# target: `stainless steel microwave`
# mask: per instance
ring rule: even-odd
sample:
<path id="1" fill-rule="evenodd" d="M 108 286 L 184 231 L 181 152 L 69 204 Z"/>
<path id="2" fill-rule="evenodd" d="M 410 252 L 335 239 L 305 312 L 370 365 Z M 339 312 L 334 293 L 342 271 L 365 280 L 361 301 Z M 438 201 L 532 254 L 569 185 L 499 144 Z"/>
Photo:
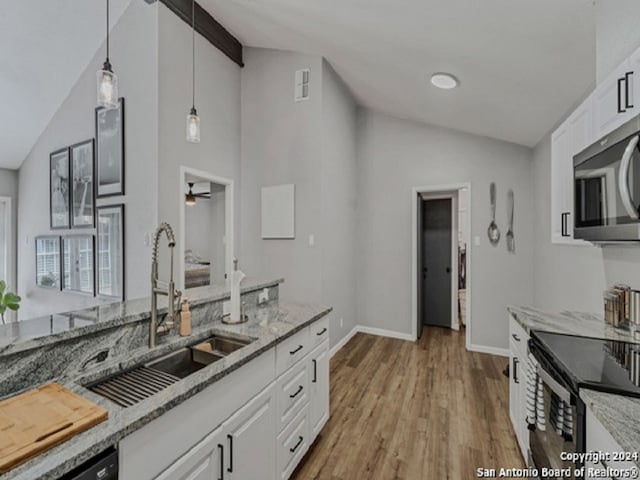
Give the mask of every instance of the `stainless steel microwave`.
<path id="1" fill-rule="evenodd" d="M 640 242 L 640 116 L 637 116 L 573 157 L 574 170 L 574 237 L 597 243 L 618 242 Z"/>

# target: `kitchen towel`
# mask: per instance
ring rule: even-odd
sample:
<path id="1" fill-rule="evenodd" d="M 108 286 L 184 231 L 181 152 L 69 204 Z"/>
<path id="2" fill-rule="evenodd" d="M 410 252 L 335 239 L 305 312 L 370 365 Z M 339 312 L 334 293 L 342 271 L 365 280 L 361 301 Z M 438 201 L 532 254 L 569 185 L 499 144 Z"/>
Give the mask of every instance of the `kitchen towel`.
<path id="1" fill-rule="evenodd" d="M 537 428 L 542 431 L 546 431 L 546 422 L 544 408 L 544 393 L 542 380 L 538 374 L 538 363 L 531 353 L 528 353 L 527 391 L 527 420 L 528 429 L 532 431 Z"/>
<path id="2" fill-rule="evenodd" d="M 558 395 L 552 392 L 551 397 L 550 411 L 549 415 L 550 419 L 550 424 L 557 434 L 562 436 L 566 441 L 571 442 L 573 438 L 573 422 L 571 409 L 569 405 L 567 405 L 565 401 L 560 399 Z"/>

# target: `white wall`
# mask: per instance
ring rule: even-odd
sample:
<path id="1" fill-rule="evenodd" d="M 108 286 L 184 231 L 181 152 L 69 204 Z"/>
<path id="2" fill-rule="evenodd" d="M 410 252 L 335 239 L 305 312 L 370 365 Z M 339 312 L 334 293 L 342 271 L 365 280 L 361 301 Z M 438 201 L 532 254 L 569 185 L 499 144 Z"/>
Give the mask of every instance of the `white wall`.
<path id="1" fill-rule="evenodd" d="M 333 346 L 357 324 L 356 300 L 356 286 L 357 282 L 356 269 L 356 202 L 357 198 L 356 185 L 356 147 L 357 109 L 351 93 L 329 64 L 324 60 L 322 72 L 322 206 L 322 233 L 318 240 L 322 249 L 322 303 L 330 305 L 334 308 L 330 333 Z M 345 319 L 341 328 L 340 318 Z"/>
<path id="2" fill-rule="evenodd" d="M 399 119 L 366 110 L 360 110 L 357 142 L 358 160 L 358 231 L 357 254 L 358 316 L 359 324 L 411 334 L 411 187 L 471 182 L 471 236 L 480 236 L 481 246 L 473 246 L 470 270 L 471 291 L 471 344 L 506 349 L 508 345 L 508 326 L 506 306 L 510 304 L 531 304 L 533 297 L 533 231 L 531 219 L 533 214 L 531 179 L 531 151 L 526 148 L 503 142 Z M 511 187 L 515 194 L 515 233 L 517 254 L 510 255 L 503 239 L 497 248 L 489 245 L 486 233 L 490 220 L 489 183 L 496 181 L 498 190 L 497 222 L 504 236 L 506 229 L 506 193 Z"/>
<path id="3" fill-rule="evenodd" d="M 158 206 L 159 220 L 171 223 L 178 237 L 179 219 L 179 210 L 185 202 L 181 191 L 180 166 L 186 166 L 217 176 L 233 180 L 235 185 L 235 211 L 240 211 L 240 67 L 229 59 L 200 35 L 196 33 L 196 107 L 201 120 L 201 143 L 195 144 L 186 141 L 186 116 L 192 106 L 192 58 L 191 54 L 192 44 L 191 28 L 161 3 L 159 13 L 159 166 L 158 188 L 160 193 Z M 183 255 L 184 249 L 177 238 L 176 256 Z M 239 233 L 239 218 L 236 213 L 235 231 Z M 239 245 L 236 233 L 236 252 Z M 174 267 L 179 265 L 177 256 Z"/>
<path id="4" fill-rule="evenodd" d="M 640 2 L 636 0 L 595 0 L 596 34 L 596 76 L 598 81 L 602 80 L 640 45 Z"/>
<path id="5" fill-rule="evenodd" d="M 246 48 L 242 76 L 242 194 L 241 217 L 242 221 L 240 267 L 248 275 L 262 277 L 285 277 L 285 282 L 280 288 L 281 298 L 286 301 L 317 302 L 322 298 L 322 239 L 320 233 L 322 228 L 321 177 L 322 142 L 321 123 L 322 106 L 321 101 L 322 61 L 320 57 L 288 52 L 264 49 Z M 290 183 L 296 185 L 295 212 L 295 239 L 283 240 L 261 240 L 261 187 Z M 310 100 L 294 103 L 294 71 L 304 68 L 310 68 Z M 310 234 L 316 235 L 316 246 L 311 248 L 307 242 Z"/>
<path id="6" fill-rule="evenodd" d="M 157 77 L 157 4 L 151 5 L 138 1 L 132 2 L 113 29 L 111 36 L 111 62 L 119 78 L 119 94 L 125 98 L 125 140 L 126 196 L 99 200 L 98 205 L 126 203 L 126 292 L 128 299 L 148 296 L 150 269 L 150 250 L 144 243 L 144 235 L 155 227 L 157 220 L 157 149 L 158 141 L 157 106 L 158 100 Z M 20 169 L 18 196 L 18 290 L 23 299 L 19 317 L 23 319 L 86 307 L 99 302 L 93 297 L 70 293 L 62 293 L 35 287 L 34 237 L 39 235 L 80 233 L 79 230 L 53 231 L 49 230 L 49 153 L 55 150 L 94 137 L 94 109 L 96 105 L 96 71 L 101 67 L 105 54 L 104 45 L 96 54 L 33 148 Z"/>
<path id="7" fill-rule="evenodd" d="M 19 171 L 0 168 L 0 196 L 10 197 L 12 202 L 11 215 L 11 226 L 10 244 L 8 247 L 8 260 L 9 278 L 3 279 L 7 282 L 7 286 L 10 291 L 15 291 L 17 288 L 17 226 L 18 204 L 18 195 Z"/>

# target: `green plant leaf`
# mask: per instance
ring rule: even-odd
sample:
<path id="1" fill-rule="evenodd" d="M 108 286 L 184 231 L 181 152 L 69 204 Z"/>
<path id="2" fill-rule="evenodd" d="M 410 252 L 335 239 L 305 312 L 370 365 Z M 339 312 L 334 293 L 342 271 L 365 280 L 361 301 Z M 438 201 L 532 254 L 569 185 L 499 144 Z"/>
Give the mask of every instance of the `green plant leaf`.
<path id="1" fill-rule="evenodd" d="M 4 314 L 6 312 L 7 306 L 3 304 L 0 304 L 0 314 Z"/>
<path id="2" fill-rule="evenodd" d="M 21 297 L 13 293 L 9 292 L 7 293 L 6 293 L 2 299 L 2 303 L 8 304 L 9 303 L 18 303 L 21 301 Z"/>
<path id="3" fill-rule="evenodd" d="M 15 311 L 17 311 L 21 305 L 12 303 L 11 304 L 7 304 L 7 306 L 10 310 Z"/>
<path id="4" fill-rule="evenodd" d="M 0 296 L 3 295 L 6 289 L 6 282 L 4 281 L 0 281 Z"/>

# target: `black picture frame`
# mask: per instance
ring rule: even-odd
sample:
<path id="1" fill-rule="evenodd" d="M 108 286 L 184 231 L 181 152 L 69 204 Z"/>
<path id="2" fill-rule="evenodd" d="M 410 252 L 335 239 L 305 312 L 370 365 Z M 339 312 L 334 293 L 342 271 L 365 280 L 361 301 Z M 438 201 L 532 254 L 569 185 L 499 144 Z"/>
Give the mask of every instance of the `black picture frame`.
<path id="1" fill-rule="evenodd" d="M 125 241 L 126 237 L 125 232 L 125 205 L 122 203 L 109 205 L 102 205 L 97 208 L 96 221 L 97 225 L 96 242 L 96 253 L 95 257 L 96 261 L 95 269 L 96 281 L 96 296 L 101 298 L 110 299 L 118 299 L 122 301 L 126 300 L 126 248 Z M 120 233 L 118 237 L 121 246 L 120 259 L 115 258 L 118 262 L 120 276 L 119 280 L 121 290 L 120 294 L 106 293 L 102 289 L 101 275 L 102 247 L 101 242 L 103 223 L 101 219 L 101 212 L 115 211 L 119 212 L 120 224 Z"/>
<path id="2" fill-rule="evenodd" d="M 58 290 L 59 292 L 62 288 L 62 250 L 61 237 L 54 235 L 45 235 L 43 236 L 36 236 L 34 240 L 35 268 L 35 282 L 37 287 L 53 290 Z M 53 240 L 57 242 L 57 247 L 53 253 L 57 250 L 57 257 L 58 266 L 57 271 L 49 272 L 53 274 L 53 281 L 49 280 L 50 276 L 43 275 L 39 275 L 38 271 L 40 262 L 39 247 L 41 241 L 45 241 L 48 240 Z M 48 280 L 43 281 L 46 277 Z"/>
<path id="3" fill-rule="evenodd" d="M 69 147 L 70 157 L 70 170 L 71 188 L 70 199 L 71 228 L 75 229 L 88 228 L 95 228 L 95 212 L 96 208 L 95 181 L 95 139 L 91 139 L 77 143 Z M 90 202 L 89 213 L 82 216 L 82 212 L 76 212 L 79 202 L 81 206 L 88 197 Z M 79 150 L 88 146 L 90 150 L 89 158 L 80 159 Z M 78 197 L 79 191 L 84 183 L 84 187 L 81 193 L 85 198 L 81 201 Z M 83 180 L 76 178 L 81 170 L 83 175 Z M 77 165 L 77 161 L 84 161 L 84 165 Z"/>
<path id="4" fill-rule="evenodd" d="M 50 153 L 49 170 L 49 183 L 50 229 L 54 230 L 65 229 L 69 229 L 71 225 L 71 197 L 70 164 L 71 164 L 69 147 L 66 147 Z"/>
<path id="5" fill-rule="evenodd" d="M 64 292 L 68 292 L 91 296 L 95 296 L 96 289 L 95 274 L 95 236 L 92 234 L 76 234 L 72 235 L 65 235 L 61 237 L 61 290 Z M 91 247 L 91 257 L 89 263 L 91 269 L 90 282 L 90 291 L 83 290 L 78 288 L 74 288 L 71 276 L 72 268 L 65 269 L 66 259 L 66 245 L 73 241 L 81 240 L 83 239 L 88 239 Z M 69 271 L 69 280 L 65 279 Z"/>
<path id="6" fill-rule="evenodd" d="M 95 170 L 96 198 L 106 198 L 125 194 L 125 99 L 120 97 L 118 108 L 108 109 L 104 107 L 96 107 L 95 112 L 95 155 L 96 161 Z M 115 125 L 109 124 L 116 121 Z"/>

